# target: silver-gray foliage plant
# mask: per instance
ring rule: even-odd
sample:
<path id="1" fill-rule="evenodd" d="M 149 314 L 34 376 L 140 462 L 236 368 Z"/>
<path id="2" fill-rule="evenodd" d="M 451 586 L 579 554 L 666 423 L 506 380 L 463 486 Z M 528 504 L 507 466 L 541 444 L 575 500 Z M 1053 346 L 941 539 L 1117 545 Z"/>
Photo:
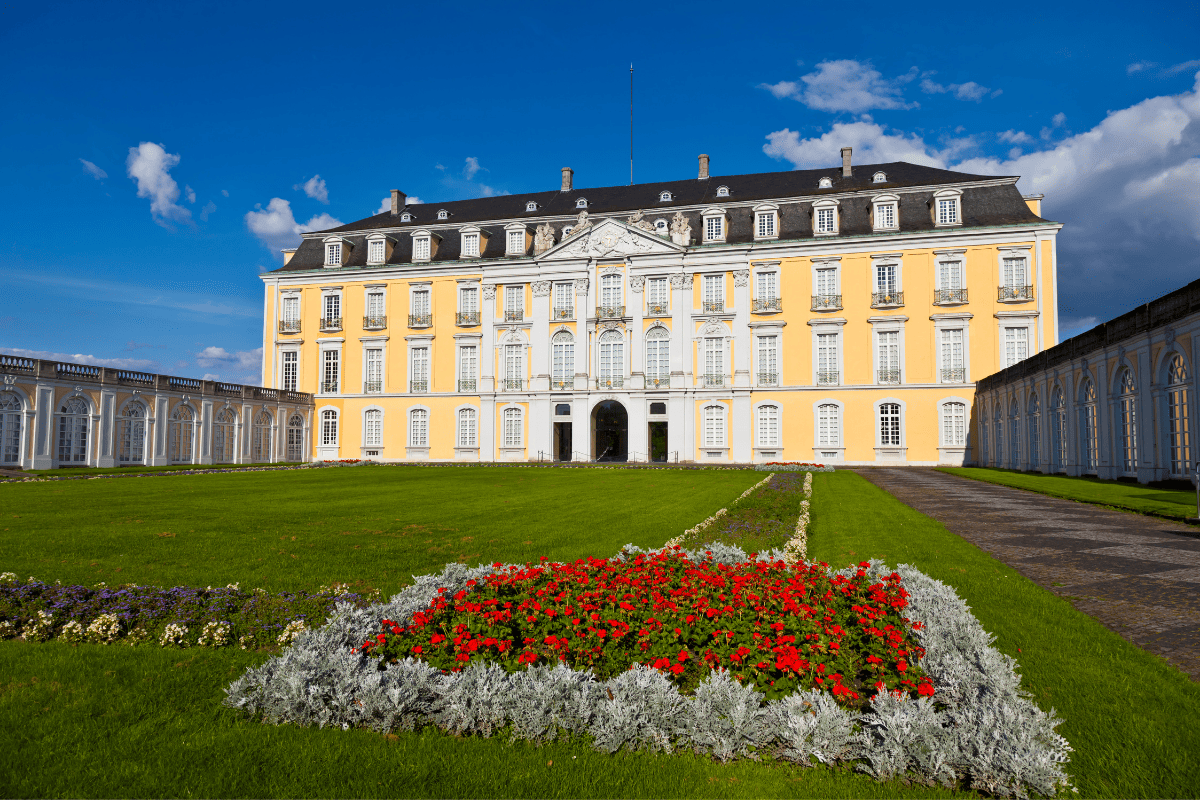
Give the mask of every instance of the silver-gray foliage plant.
<path id="1" fill-rule="evenodd" d="M 495 664 L 474 663 L 459 673 L 446 674 L 412 658 L 389 665 L 352 650 L 379 632 L 383 617 L 405 625 L 443 589 L 452 594 L 467 588 L 467 582 L 494 572 L 493 566 L 450 564 L 440 574 L 423 576 L 387 602 L 359 610 L 341 603 L 325 626 L 302 633 L 288 650 L 242 675 L 227 688 L 226 704 L 261 716 L 267 723 L 370 728 L 382 732 L 433 725 L 454 733 L 488 736 L 504 730 L 513 737 L 544 743 L 560 736 L 587 736 L 599 751 L 692 749 L 725 761 L 769 755 L 801 764 L 846 762 L 882 781 L 893 778 L 949 787 L 964 779 L 973 788 L 1001 796 L 1051 795 L 1071 785 L 1063 767 L 1072 748 L 1054 729 L 1062 722 L 1053 711 L 1043 713 L 1020 688 L 1016 662 L 991 646 L 995 638 L 986 632 L 952 588 L 905 564 L 896 568 L 909 595 L 908 618 L 924 623 L 916 634 L 926 653 L 919 663 L 936 685 L 934 698 L 876 695 L 867 713 L 853 714 L 816 689 L 768 702 L 753 686 L 742 685 L 723 670 L 712 671 L 691 696 L 683 696 L 662 673 L 639 665 L 605 682 L 561 664 L 508 673 Z M 739 547 L 712 543 L 685 552 L 690 558 L 734 565 L 749 558 Z M 872 560 L 866 572 L 877 580 L 891 573 L 881 561 Z M 616 557 L 622 560 L 647 551 L 628 544 Z M 759 557 L 776 561 L 784 555 L 773 551 Z M 851 577 L 858 566 L 834 573 Z"/>

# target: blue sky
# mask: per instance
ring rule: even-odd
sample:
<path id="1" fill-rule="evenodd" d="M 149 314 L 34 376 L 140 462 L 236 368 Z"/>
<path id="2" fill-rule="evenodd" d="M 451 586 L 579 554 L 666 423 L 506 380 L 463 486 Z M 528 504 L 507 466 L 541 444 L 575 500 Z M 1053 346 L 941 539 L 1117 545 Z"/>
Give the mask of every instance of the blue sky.
<path id="1" fill-rule="evenodd" d="M 833 165 L 840 145 L 853 145 L 856 162 L 907 160 L 990 174 L 1022 174 L 1021 190 L 1046 192 L 1045 215 L 1067 224 L 1060 238 L 1060 313 L 1069 334 L 1200 277 L 1200 47 L 1194 43 L 1200 17 L 1195 3 L 1160 4 L 1137 14 L 1126 4 L 1007 5 L 996 15 L 964 3 L 943 20 L 912 4 L 693 4 L 625 7 L 578 4 L 413 4 L 15 3 L 0 6 L 0 154 L 0 287 L 0 351 L 257 383 L 262 339 L 262 272 L 280 264 L 277 249 L 298 240 L 298 232 L 373 215 L 393 187 L 425 202 L 558 187 L 560 167 L 573 166 L 577 187 L 628 183 L 628 68 L 635 66 L 635 181 L 694 177 L 697 153 L 710 153 L 714 175 Z"/>

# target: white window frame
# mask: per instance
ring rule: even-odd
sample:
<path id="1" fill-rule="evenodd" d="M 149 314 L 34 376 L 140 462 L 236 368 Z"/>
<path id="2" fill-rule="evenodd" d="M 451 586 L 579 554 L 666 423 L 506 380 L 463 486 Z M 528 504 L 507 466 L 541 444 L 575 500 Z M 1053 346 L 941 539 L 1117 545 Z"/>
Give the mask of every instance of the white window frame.
<path id="1" fill-rule="evenodd" d="M 410 393 L 414 393 L 413 382 L 418 381 L 424 381 L 426 389 L 415 393 L 424 394 L 432 392 L 432 371 L 434 360 L 432 336 L 408 337 L 408 350 L 407 354 L 408 380 L 404 390 Z M 418 369 L 418 359 L 424 359 L 424 371 L 423 376 Z M 417 351 L 424 350 L 424 356 L 418 355 Z"/>
<path id="2" fill-rule="evenodd" d="M 88 465 L 92 463 L 93 455 L 93 439 L 96 435 L 96 406 L 87 395 L 76 392 L 64 396 L 54 407 L 52 434 L 54 438 L 54 462 L 55 466 L 78 465 Z M 72 457 L 64 462 L 61 458 L 63 443 L 63 419 L 75 420 L 69 431 L 69 441 L 74 445 L 80 445 L 83 447 L 72 446 L 71 454 L 81 454 L 82 458 Z M 76 396 L 82 400 L 85 411 L 79 414 L 68 414 L 60 410 Z"/>
<path id="3" fill-rule="evenodd" d="M 970 439 L 970 430 L 971 404 L 966 398 L 958 397 L 946 397 L 938 401 L 938 432 L 939 448 L 964 452 Z M 961 442 L 947 441 L 946 435 L 947 417 L 950 412 L 950 407 L 955 405 L 962 406 L 962 430 Z"/>
<path id="4" fill-rule="evenodd" d="M 844 318 L 817 318 L 808 322 L 812 329 L 811 355 L 812 361 L 811 384 L 815 386 L 824 385 L 844 385 L 845 383 L 843 326 L 847 323 Z M 838 378 L 835 383 L 819 383 L 818 374 L 820 370 L 820 335 L 834 335 L 836 371 Z"/>
<path id="5" fill-rule="evenodd" d="M 659 202 L 669 202 L 673 200 L 672 192 L 664 190 L 660 193 L 659 198 Z"/>
<path id="6" fill-rule="evenodd" d="M 782 370 L 781 347 L 782 339 L 780 327 L 772 326 L 768 328 L 757 328 L 753 330 L 753 380 L 755 386 L 766 387 L 779 387 L 782 383 Z M 774 367 L 770 368 L 770 364 L 763 365 L 764 346 L 773 351 Z M 772 372 L 775 376 L 774 381 L 762 382 L 761 376 Z"/>
<path id="7" fill-rule="evenodd" d="M 721 306 L 721 312 L 702 311 L 704 313 L 722 313 L 729 307 L 725 289 L 726 279 L 726 272 L 703 274 L 702 278 L 701 295 L 702 309 L 706 308 L 705 304 L 719 302 Z M 711 290 L 716 287 L 715 292 Z"/>
<path id="8" fill-rule="evenodd" d="M 645 288 L 646 316 L 669 316 L 671 312 L 671 291 L 668 278 L 664 277 L 651 277 L 646 280 Z M 666 310 L 661 313 L 650 314 L 651 306 L 664 306 Z"/>
<path id="9" fill-rule="evenodd" d="M 536 201 L 527 201 L 525 211 L 530 212 L 536 211 L 538 207 Z"/>
<path id="10" fill-rule="evenodd" d="M 383 437 L 384 421 L 386 414 L 385 409 L 378 405 L 368 405 L 361 410 L 362 448 L 376 450 L 383 448 Z M 372 413 L 379 414 L 378 423 L 378 441 L 373 441 L 371 425 L 367 416 Z"/>
<path id="11" fill-rule="evenodd" d="M 477 454 L 479 447 L 479 429 L 480 409 L 474 405 L 464 404 L 454 409 L 455 418 L 455 447 L 457 451 L 468 451 L 462 454 Z M 464 412 L 470 412 L 470 425 L 469 438 L 464 436 Z"/>
<path id="12" fill-rule="evenodd" d="M 957 189 L 943 189 L 934 193 L 932 210 L 934 227 L 962 227 L 962 214 L 961 201 L 962 191 Z M 943 221 L 943 210 L 946 206 L 952 210 L 952 219 L 948 221 Z M 949 202 L 949 206 L 943 205 Z"/>
<path id="13" fill-rule="evenodd" d="M 905 336 L 905 324 L 908 316 L 869 317 L 868 319 L 872 326 L 872 348 L 873 366 L 872 383 L 880 385 L 896 385 L 894 384 L 881 384 L 880 379 L 881 370 L 892 368 L 882 363 L 880 349 L 882 341 L 882 334 L 895 334 L 897 355 L 897 363 L 896 368 L 899 372 L 900 386 L 907 383 L 905 364 L 906 359 Z"/>
<path id="14" fill-rule="evenodd" d="M 552 318 L 556 320 L 573 320 L 575 316 L 575 292 L 573 282 L 558 282 L 553 284 L 551 302 Z M 566 315 L 560 315 L 560 311 L 565 311 Z"/>
<path id="15" fill-rule="evenodd" d="M 293 347 L 281 347 L 279 351 L 279 379 L 277 385 L 283 391 L 299 391 L 299 385 L 300 349 L 298 345 Z M 294 366 L 293 380 L 289 386 L 287 371 L 288 360 L 287 355 L 291 355 Z"/>
<path id="16" fill-rule="evenodd" d="M 780 272 L 777 261 L 769 265 L 757 267 L 753 271 L 753 299 L 758 300 L 777 300 L 781 298 L 780 291 Z M 764 278 L 772 290 L 769 294 L 764 295 L 762 283 Z"/>
<path id="17" fill-rule="evenodd" d="M 443 209 L 439 209 L 436 216 L 437 220 L 448 220 L 449 214 L 447 210 Z"/>
<path id="18" fill-rule="evenodd" d="M 345 324 L 344 310 L 345 306 L 341 287 L 321 287 L 319 329 L 332 330 L 341 330 Z M 326 328 L 320 324 L 320 320 L 338 319 L 342 322 L 337 328 Z M 337 317 L 331 317 L 329 313 L 331 303 L 336 303 L 337 309 Z"/>
<path id="19" fill-rule="evenodd" d="M 669 329 L 659 323 L 647 329 L 643 337 L 644 356 L 643 361 L 645 378 L 648 384 L 653 381 L 658 386 L 669 385 L 671 368 L 671 333 Z M 656 370 L 650 371 L 650 344 L 654 343 Z M 661 330 L 665 335 L 657 333 Z"/>
<path id="20" fill-rule="evenodd" d="M 669 228 L 669 221 L 664 218 L 658 218 L 653 223 L 655 231 L 657 234 L 665 238 L 669 237 L 670 233 Z"/>
<path id="21" fill-rule="evenodd" d="M 324 262 L 323 266 L 327 268 L 342 267 L 347 259 L 349 247 L 349 243 L 341 237 L 328 237 L 323 240 L 324 254 Z"/>
<path id="22" fill-rule="evenodd" d="M 481 230 L 477 227 L 472 227 L 461 228 L 460 235 L 460 258 L 467 259 L 480 258 L 483 251 L 483 239 Z"/>
<path id="23" fill-rule="evenodd" d="M 342 339 L 331 342 L 322 342 L 318 340 L 319 345 L 318 356 L 318 382 L 317 389 L 319 394 L 341 394 L 344 372 L 344 366 L 342 356 Z M 331 392 L 325 391 L 327 380 L 327 366 L 330 362 L 328 353 L 334 353 L 335 355 L 332 361 L 335 365 L 336 376 L 333 382 L 335 391 Z"/>
<path id="24" fill-rule="evenodd" d="M 754 207 L 754 240 L 773 240 L 779 238 L 779 218 L 778 207 L 772 204 L 765 204 Z"/>
<path id="25" fill-rule="evenodd" d="M 580 209 L 585 209 L 588 207 L 588 203 L 587 199 L 583 197 L 578 197 L 575 203 L 575 208 Z"/>
<path id="26" fill-rule="evenodd" d="M 433 255 L 433 236 L 431 232 L 427 230 L 414 231 L 411 235 L 413 243 L 412 256 L 413 263 L 422 263 L 432 261 Z"/>
<path id="27" fill-rule="evenodd" d="M 844 431 L 845 417 L 845 406 L 843 402 L 831 397 L 825 397 L 817 400 L 812 404 L 813 422 L 813 459 L 818 463 L 830 461 L 844 461 L 845 443 Z M 833 406 L 837 411 L 835 443 L 821 443 L 821 409 L 825 406 Z"/>
<path id="28" fill-rule="evenodd" d="M 873 183 L 887 183 L 887 177 L 885 173 L 881 171 L 874 173 L 872 180 Z"/>
<path id="29" fill-rule="evenodd" d="M 703 242 L 708 243 L 724 243 L 727 239 L 727 233 L 728 227 L 725 210 L 720 208 L 709 208 L 702 211 Z M 719 232 L 713 228 L 719 226 Z M 711 220 L 715 225 L 710 225 Z"/>
<path id="30" fill-rule="evenodd" d="M 756 450 L 782 451 L 783 445 L 783 408 L 780 402 L 774 400 L 757 402 L 754 407 L 753 433 Z M 768 409 L 774 412 L 773 441 L 764 441 L 764 431 L 763 427 L 764 415 L 768 413 Z"/>
<path id="31" fill-rule="evenodd" d="M 837 236 L 840 230 L 840 222 L 839 201 L 834 199 L 824 199 L 813 202 L 812 207 L 813 211 L 812 228 L 814 236 Z M 822 224 L 822 211 L 832 211 L 832 228 L 828 229 Z"/>
<path id="32" fill-rule="evenodd" d="M 887 453 L 901 456 L 901 460 L 907 448 L 906 427 L 906 402 L 896 397 L 884 397 L 873 403 L 873 423 L 875 431 L 875 447 L 878 458 L 881 453 Z M 896 404 L 898 408 L 898 432 L 899 444 L 893 443 L 884 444 L 882 440 L 882 407 L 886 404 Z"/>
<path id="33" fill-rule="evenodd" d="M 504 284 L 503 309 L 503 316 L 506 321 L 517 321 L 507 319 L 508 313 L 513 312 L 520 311 L 522 320 L 526 318 L 527 314 L 525 302 L 525 284 Z M 511 299 L 515 297 L 519 302 L 514 303 Z"/>
<path id="34" fill-rule="evenodd" d="M 522 256 L 526 255 L 528 248 L 528 234 L 526 226 L 514 223 L 505 227 L 505 255 L 510 256 Z"/>
<path id="35" fill-rule="evenodd" d="M 549 349 L 550 357 L 550 369 L 551 389 L 557 389 L 562 390 L 573 387 L 575 371 L 575 353 L 576 337 L 574 333 L 566 328 L 560 328 L 550 335 Z M 560 339 L 565 334 L 570 340 L 564 338 Z M 561 362 L 561 369 L 557 368 Z"/>
<path id="36" fill-rule="evenodd" d="M 325 406 L 318 410 L 316 415 L 318 428 L 314 433 L 318 443 L 317 448 L 319 453 L 322 448 L 333 448 L 333 454 L 325 453 L 320 455 L 331 455 L 336 458 L 337 449 L 340 445 L 340 409 L 330 406 Z M 332 426 L 328 425 L 332 419 Z M 332 431 L 332 436 L 327 435 Z"/>
<path id="37" fill-rule="evenodd" d="M 279 312 L 279 322 L 300 322 L 302 317 L 303 310 L 302 305 L 302 290 L 283 290 L 280 295 Z M 294 304 L 294 315 L 289 314 L 289 307 Z"/>
<path id="38" fill-rule="evenodd" d="M 413 215 L 409 212 L 406 211 L 401 214 L 401 222 L 411 222 L 413 219 Z"/>
<path id="39" fill-rule="evenodd" d="M 429 448 L 431 419 L 430 409 L 423 405 L 414 405 L 406 408 L 407 430 L 406 447 L 410 450 L 422 450 L 427 452 Z"/>
<path id="40" fill-rule="evenodd" d="M 872 293 L 885 293 L 881 287 L 879 269 L 881 267 L 894 267 L 895 284 L 890 292 L 900 294 L 904 293 L 903 274 L 903 262 L 900 256 L 893 254 L 886 255 L 872 256 L 871 271 Z"/>
<path id="41" fill-rule="evenodd" d="M 942 331 L 951 330 L 962 330 L 963 383 L 971 383 L 970 346 L 970 321 L 974 316 L 969 313 L 946 313 L 944 314 L 934 314 L 930 317 L 934 323 L 935 364 L 937 371 L 934 377 L 934 383 L 948 383 L 952 385 L 958 383 L 942 381 L 942 370 L 951 368 L 944 363 L 942 348 Z"/>
<path id="42" fill-rule="evenodd" d="M 1019 317 L 999 317 L 998 322 L 998 356 L 997 363 L 1004 369 L 1030 357 L 1037 353 L 1035 323 L 1023 315 Z M 1011 364 L 1008 360 L 1007 346 L 1008 330 L 1026 330 L 1025 339 L 1026 348 L 1025 359 L 1014 358 Z M 1014 337 L 1015 342 L 1019 337 Z"/>
<path id="43" fill-rule="evenodd" d="M 840 297 L 842 293 L 841 282 L 840 257 L 826 257 L 824 258 L 814 258 L 811 264 L 810 272 L 811 288 L 811 297 L 826 296 Z M 824 270 L 831 270 L 833 274 L 833 292 L 820 292 L 820 273 Z M 844 304 L 840 302 L 836 305 L 812 309 L 816 311 L 825 311 L 836 310 Z"/>
<path id="44" fill-rule="evenodd" d="M 390 238 L 381 234 L 378 234 L 367 237 L 367 265 L 381 265 L 386 263 L 391 254 L 389 246 L 391 242 Z"/>
<path id="45" fill-rule="evenodd" d="M 381 394 L 387 391 L 387 345 L 388 337 L 384 336 L 377 337 L 363 337 L 359 339 L 362 353 L 362 394 Z M 380 371 L 379 381 L 380 385 L 379 391 L 373 393 L 367 389 L 370 377 L 369 358 L 369 351 L 380 351 L 380 359 L 379 363 Z"/>
<path id="46" fill-rule="evenodd" d="M 728 450 L 729 433 L 728 428 L 729 407 L 726 403 L 718 401 L 711 401 L 703 404 L 699 417 L 701 425 L 700 436 L 700 450 Z M 720 422 L 719 430 L 713 429 L 717 435 L 710 438 L 709 422 L 710 418 Z"/>
<path id="47" fill-rule="evenodd" d="M 364 317 L 381 317 L 386 318 L 387 314 L 387 292 L 385 284 L 368 284 L 364 286 L 364 296 L 363 301 Z M 372 296 L 377 296 L 380 298 L 379 303 L 378 314 L 371 314 L 371 300 Z"/>
<path id="48" fill-rule="evenodd" d="M 730 189 L 726 186 L 722 185 L 722 186 L 717 187 L 715 194 L 716 197 L 730 197 Z"/>
<path id="49" fill-rule="evenodd" d="M 894 231 L 899 230 L 899 196 L 894 194 L 877 195 L 872 200 L 872 215 L 873 231 Z M 891 225 L 884 224 L 882 209 L 886 206 L 891 206 L 893 220 Z"/>
<path id="50" fill-rule="evenodd" d="M 418 315 L 423 313 L 431 318 L 432 325 L 432 284 L 427 282 L 409 283 L 409 315 L 412 316 Z M 422 304 L 424 311 L 418 309 L 418 304 Z"/>
<path id="51" fill-rule="evenodd" d="M 630 359 L 626 359 L 627 338 L 621 331 L 615 329 L 602 332 L 596 338 L 595 366 L 599 388 L 622 388 L 627 377 L 626 364 Z"/>
<path id="52" fill-rule="evenodd" d="M 506 404 L 499 409 L 500 421 L 499 437 L 501 450 L 524 450 L 526 440 L 525 431 L 525 419 L 526 413 L 524 407 L 517 404 Z M 516 419 L 515 429 L 518 436 L 512 436 L 513 430 L 510 426 L 510 421 Z"/>

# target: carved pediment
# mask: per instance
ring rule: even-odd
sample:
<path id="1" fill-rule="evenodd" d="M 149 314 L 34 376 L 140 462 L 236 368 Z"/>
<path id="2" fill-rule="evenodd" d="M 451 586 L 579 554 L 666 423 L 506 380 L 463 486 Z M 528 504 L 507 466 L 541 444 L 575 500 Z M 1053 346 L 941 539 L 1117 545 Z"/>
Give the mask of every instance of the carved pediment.
<path id="1" fill-rule="evenodd" d="M 589 227 L 580 233 L 571 235 L 557 246 L 539 256 L 538 260 L 558 258 L 597 258 L 620 257 L 651 254 L 669 254 L 686 252 L 686 248 L 664 239 L 656 234 L 632 227 L 620 221 L 607 219 Z"/>

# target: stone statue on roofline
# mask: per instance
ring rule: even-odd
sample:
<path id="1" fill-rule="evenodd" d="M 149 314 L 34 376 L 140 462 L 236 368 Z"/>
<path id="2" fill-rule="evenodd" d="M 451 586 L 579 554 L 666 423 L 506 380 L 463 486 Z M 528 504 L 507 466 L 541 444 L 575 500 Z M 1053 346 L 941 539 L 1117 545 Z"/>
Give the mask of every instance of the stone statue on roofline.
<path id="1" fill-rule="evenodd" d="M 639 209 L 636 213 L 630 216 L 627 221 L 628 225 L 651 233 L 655 233 L 655 229 L 652 223 L 644 219 L 644 211 Z"/>
<path id="2" fill-rule="evenodd" d="M 691 229 L 690 224 L 686 218 L 682 213 L 677 211 L 672 219 L 670 226 L 671 240 L 676 244 L 685 246 L 689 246 L 691 241 Z"/>
<path id="3" fill-rule="evenodd" d="M 552 226 L 548 223 L 543 223 L 537 227 L 534 242 L 534 255 L 542 253 L 552 248 L 555 244 L 554 231 Z"/>
<path id="4" fill-rule="evenodd" d="M 581 210 L 579 213 L 575 222 L 572 227 L 570 236 L 574 237 L 578 234 L 587 231 L 592 227 L 592 223 L 588 219 L 588 214 L 586 210 Z"/>

